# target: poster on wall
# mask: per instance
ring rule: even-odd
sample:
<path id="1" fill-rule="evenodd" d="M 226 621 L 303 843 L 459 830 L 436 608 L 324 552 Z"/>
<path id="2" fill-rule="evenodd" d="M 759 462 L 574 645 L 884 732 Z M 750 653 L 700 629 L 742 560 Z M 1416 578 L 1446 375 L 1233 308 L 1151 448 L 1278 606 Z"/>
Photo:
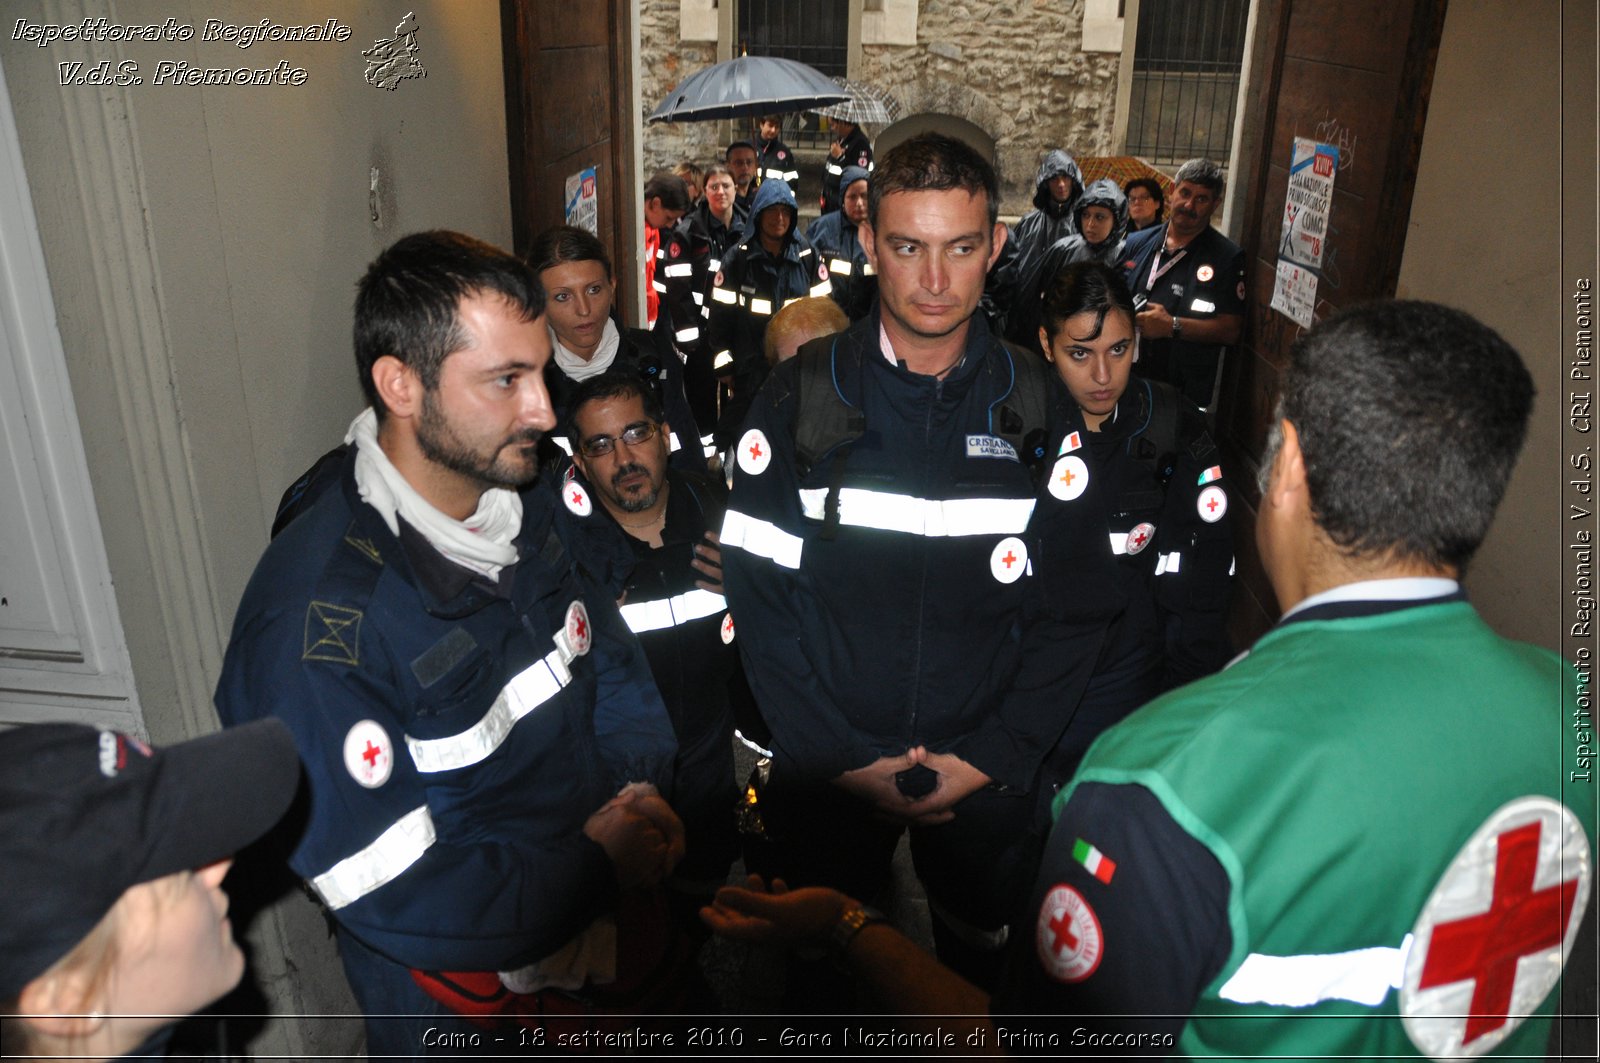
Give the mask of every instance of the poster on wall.
<path id="1" fill-rule="evenodd" d="M 1319 270 L 1323 263 L 1338 155 L 1337 147 L 1298 137 L 1294 141 L 1277 262 L 1276 278 L 1271 306 L 1305 328 L 1312 326 Z"/>
<path id="2" fill-rule="evenodd" d="M 565 223 L 598 235 L 597 180 L 596 168 L 589 167 L 567 178 L 565 186 Z"/>

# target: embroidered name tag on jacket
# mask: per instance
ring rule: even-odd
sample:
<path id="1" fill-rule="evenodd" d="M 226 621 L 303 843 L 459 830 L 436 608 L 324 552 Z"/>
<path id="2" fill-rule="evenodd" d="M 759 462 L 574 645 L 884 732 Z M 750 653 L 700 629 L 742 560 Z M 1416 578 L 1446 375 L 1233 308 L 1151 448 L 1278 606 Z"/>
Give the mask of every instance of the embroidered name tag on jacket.
<path id="1" fill-rule="evenodd" d="M 994 436 L 979 434 L 967 435 L 966 446 L 967 457 L 999 458 L 1020 461 L 1013 446 L 1005 440 Z"/>

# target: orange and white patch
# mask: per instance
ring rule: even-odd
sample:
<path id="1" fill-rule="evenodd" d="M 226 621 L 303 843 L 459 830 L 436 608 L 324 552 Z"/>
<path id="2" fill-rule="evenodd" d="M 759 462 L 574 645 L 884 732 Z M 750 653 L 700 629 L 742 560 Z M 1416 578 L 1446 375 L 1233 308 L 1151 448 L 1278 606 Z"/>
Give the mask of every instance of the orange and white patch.
<path id="1" fill-rule="evenodd" d="M 1591 886 L 1590 846 L 1582 824 L 1571 810 L 1548 796 L 1524 796 L 1501 806 L 1471 835 L 1440 878 L 1414 923 L 1399 996 L 1399 1010 L 1407 1035 L 1419 1051 L 1436 1059 L 1483 1055 L 1502 1043 L 1545 999 L 1558 982 L 1576 936 Z"/>
<path id="2" fill-rule="evenodd" d="M 1089 902 L 1072 885 L 1058 884 L 1047 893 L 1040 908 L 1036 929 L 1036 951 L 1042 967 L 1051 978 L 1064 983 L 1082 982 L 1093 974 L 1103 958 L 1103 932 L 1097 916 Z"/>
<path id="3" fill-rule="evenodd" d="M 1072 501 L 1081 496 L 1088 486 L 1089 480 L 1089 470 L 1083 459 L 1075 454 L 1068 454 L 1058 458 L 1050 474 L 1048 489 L 1051 495 L 1063 501 Z"/>

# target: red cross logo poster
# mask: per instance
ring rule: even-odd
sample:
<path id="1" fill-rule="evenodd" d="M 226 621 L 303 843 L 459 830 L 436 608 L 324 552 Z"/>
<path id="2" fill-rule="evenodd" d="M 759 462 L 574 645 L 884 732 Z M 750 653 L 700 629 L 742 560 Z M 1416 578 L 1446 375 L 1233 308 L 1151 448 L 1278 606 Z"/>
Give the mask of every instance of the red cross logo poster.
<path id="1" fill-rule="evenodd" d="M 1400 1012 L 1408 1036 L 1421 1052 L 1435 1058 L 1482 1055 L 1498 1046 L 1540 1005 L 1558 981 L 1578 928 L 1590 886 L 1590 848 L 1581 823 L 1571 811 L 1550 797 L 1528 796 L 1501 806 L 1465 843 L 1434 888 L 1414 926 L 1400 996 Z"/>
<path id="2" fill-rule="evenodd" d="M 571 512 L 581 517 L 588 517 L 593 512 L 593 503 L 583 486 L 574 481 L 566 483 L 562 489 L 563 502 Z"/>
<path id="3" fill-rule="evenodd" d="M 737 453 L 737 462 L 742 471 L 750 475 L 758 475 L 765 471 L 771 460 L 770 446 L 763 432 L 758 429 L 751 429 L 745 433 L 738 444 Z"/>
<path id="4" fill-rule="evenodd" d="M 1036 950 L 1043 969 L 1055 980 L 1067 983 L 1082 982 L 1095 972 L 1103 957 L 1103 936 L 1098 917 L 1086 899 L 1070 885 L 1058 884 L 1047 893 L 1040 908 L 1036 931 Z"/>
<path id="5" fill-rule="evenodd" d="M 393 745 L 383 727 L 375 721 L 369 719 L 360 721 L 351 727 L 346 736 L 343 747 L 343 759 L 349 773 L 361 786 L 374 789 L 382 786 L 390 777 L 393 767 Z"/>
<path id="6" fill-rule="evenodd" d="M 991 570 L 995 579 L 1004 584 L 1014 583 L 1023 575 L 1027 567 L 1027 547 L 1019 537 L 1008 537 L 1001 540 L 991 553 Z"/>

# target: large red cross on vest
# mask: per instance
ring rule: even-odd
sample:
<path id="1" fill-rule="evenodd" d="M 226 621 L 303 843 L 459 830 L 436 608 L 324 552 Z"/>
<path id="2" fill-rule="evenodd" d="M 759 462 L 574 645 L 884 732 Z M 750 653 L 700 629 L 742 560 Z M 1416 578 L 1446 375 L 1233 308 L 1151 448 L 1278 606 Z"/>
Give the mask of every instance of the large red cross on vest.
<path id="1" fill-rule="evenodd" d="M 1493 897 L 1487 912 L 1434 926 L 1419 984 L 1420 990 L 1469 979 L 1475 981 L 1462 1044 L 1501 1027 L 1507 1022 L 1519 958 L 1561 945 L 1572 913 L 1579 879 L 1575 877 L 1535 892 L 1532 887 L 1537 864 L 1542 823 L 1536 821 L 1498 835 Z"/>
<path id="2" fill-rule="evenodd" d="M 369 740 L 366 744 L 366 748 L 362 754 L 363 759 L 367 762 L 369 768 L 375 767 L 376 761 L 382 752 L 381 748 L 376 746 Z"/>
<path id="3" fill-rule="evenodd" d="M 1053 934 L 1052 946 L 1058 957 L 1063 948 L 1070 950 L 1075 950 L 1079 947 L 1080 941 L 1072 932 L 1070 918 L 1064 909 L 1060 914 L 1053 916 L 1049 923 L 1049 928 Z"/>

